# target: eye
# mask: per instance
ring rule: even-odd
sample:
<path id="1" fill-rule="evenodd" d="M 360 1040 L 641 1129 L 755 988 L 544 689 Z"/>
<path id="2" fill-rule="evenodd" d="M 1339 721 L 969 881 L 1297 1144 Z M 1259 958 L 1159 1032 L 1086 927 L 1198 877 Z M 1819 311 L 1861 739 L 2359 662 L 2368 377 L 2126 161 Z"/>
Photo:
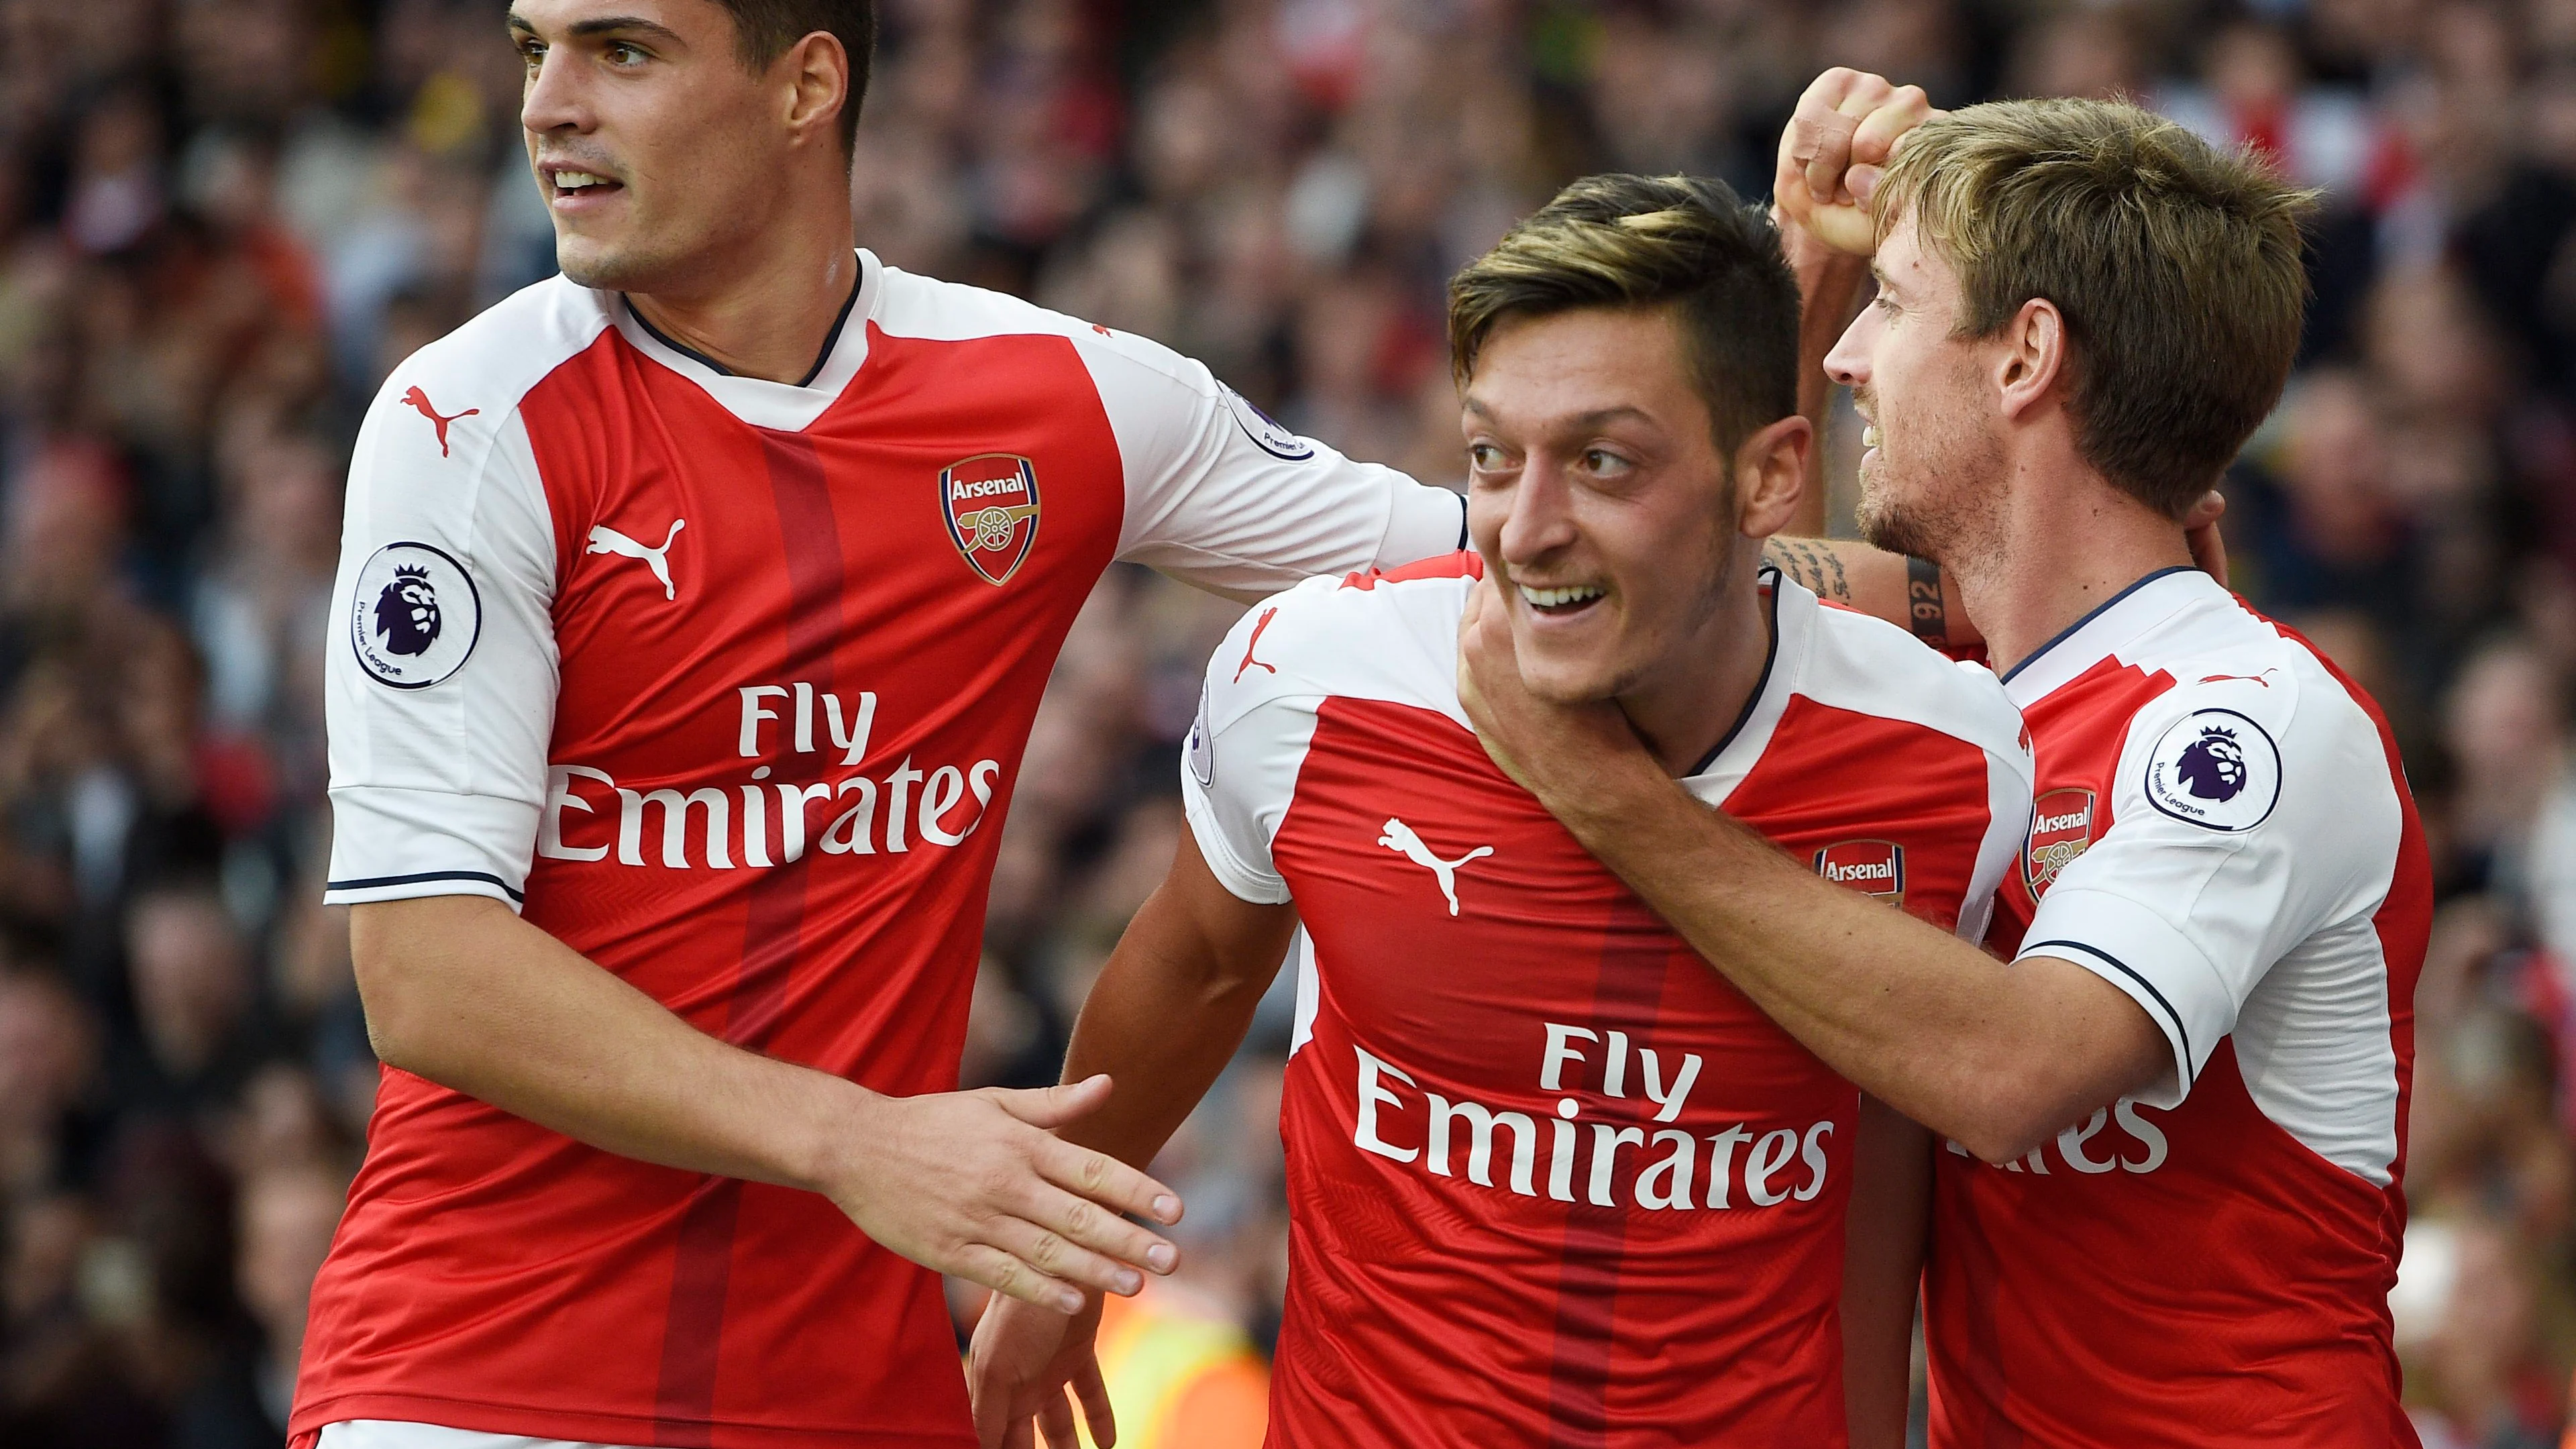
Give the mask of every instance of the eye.
<path id="1" fill-rule="evenodd" d="M 532 70 L 536 68 L 542 63 L 546 50 L 544 43 L 532 37 L 526 37 L 519 41 L 516 48 L 526 66 Z"/>
<path id="2" fill-rule="evenodd" d="M 1479 442 L 1469 446 L 1468 455 L 1471 467 L 1478 471 L 1496 471 L 1507 465 L 1507 460 L 1501 449 L 1490 443 Z"/>
<path id="3" fill-rule="evenodd" d="M 1633 462 L 1605 448 L 1595 447 L 1586 449 L 1579 457 L 1582 468 L 1596 477 L 1607 478 L 1621 477 L 1633 469 Z"/>
<path id="4" fill-rule="evenodd" d="M 650 58 L 647 52 L 628 42 L 615 41 L 608 44 L 604 53 L 612 65 L 629 66 L 639 65 Z"/>

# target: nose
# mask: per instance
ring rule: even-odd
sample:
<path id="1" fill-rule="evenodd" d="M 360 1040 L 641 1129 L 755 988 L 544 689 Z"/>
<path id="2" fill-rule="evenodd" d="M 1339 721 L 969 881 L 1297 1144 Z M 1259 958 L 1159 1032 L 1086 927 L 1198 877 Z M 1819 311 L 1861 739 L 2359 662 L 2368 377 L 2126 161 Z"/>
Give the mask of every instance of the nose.
<path id="1" fill-rule="evenodd" d="M 593 119 L 580 83 L 578 57 L 564 48 L 550 46 L 526 79 L 523 90 L 522 125 L 530 135 L 589 131 Z"/>
<path id="2" fill-rule="evenodd" d="M 1880 320 L 1878 308 L 1874 304 L 1863 307 L 1826 357 L 1825 370 L 1837 383 L 1852 387 L 1865 386 L 1871 379 L 1870 353 L 1884 325 Z"/>
<path id="3" fill-rule="evenodd" d="M 1515 569 L 1537 564 L 1554 551 L 1570 545 L 1577 535 L 1571 510 L 1571 490 L 1558 469 L 1546 466 L 1541 458 L 1532 457 L 1514 484 L 1498 538 L 1498 551 L 1504 564 Z"/>

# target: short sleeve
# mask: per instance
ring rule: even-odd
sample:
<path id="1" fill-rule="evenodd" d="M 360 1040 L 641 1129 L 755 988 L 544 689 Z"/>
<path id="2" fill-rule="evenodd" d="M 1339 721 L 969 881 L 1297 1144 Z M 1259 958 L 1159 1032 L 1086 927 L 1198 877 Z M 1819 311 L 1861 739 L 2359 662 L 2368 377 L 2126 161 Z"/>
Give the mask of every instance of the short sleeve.
<path id="1" fill-rule="evenodd" d="M 1453 490 L 1425 485 L 1391 468 L 1352 461 L 1331 448 L 1281 427 L 1197 363 L 1148 340 L 1121 333 L 1088 333 L 1075 338 L 1097 384 L 1121 451 L 1126 474 L 1127 508 L 1117 555 L 1215 592 L 1250 600 L 1309 578 L 1407 564 L 1466 546 L 1464 498 Z"/>
<path id="2" fill-rule="evenodd" d="M 2066 866 L 2039 903 L 2018 954 L 2063 958 L 2088 969 L 2129 995 L 2163 1031 L 2174 1053 L 2175 1072 L 2138 1100 L 2159 1108 L 2180 1105 L 2217 1043 L 2235 1029 L 2239 1012 L 2273 964 L 2314 934 L 2370 912 L 2385 893 L 2403 814 L 2384 747 L 2366 714 L 2320 674 L 2302 680 L 2286 670 L 2169 690 L 2133 718 L 2120 756 L 2109 831 Z"/>
<path id="3" fill-rule="evenodd" d="M 480 894 L 520 904 L 546 792 L 546 758 L 559 676 L 550 613 L 556 572 L 553 527 L 523 420 L 515 407 L 488 421 L 463 411 L 463 398 L 431 398 L 400 369 L 369 410 L 352 461 L 326 665 L 326 701 L 334 833 L 326 901 L 353 904 L 444 894 Z"/>
<path id="4" fill-rule="evenodd" d="M 1292 898 L 1272 859 L 1271 845 L 1289 806 L 1304 753 L 1314 734 L 1320 695 L 1300 688 L 1293 671 L 1284 682 L 1277 665 L 1283 657 L 1264 637 L 1285 607 L 1295 607 L 1294 592 L 1254 607 L 1234 626 L 1211 659 L 1181 765 L 1181 785 L 1189 826 L 1212 873 L 1237 897 L 1256 904 L 1281 904 Z"/>

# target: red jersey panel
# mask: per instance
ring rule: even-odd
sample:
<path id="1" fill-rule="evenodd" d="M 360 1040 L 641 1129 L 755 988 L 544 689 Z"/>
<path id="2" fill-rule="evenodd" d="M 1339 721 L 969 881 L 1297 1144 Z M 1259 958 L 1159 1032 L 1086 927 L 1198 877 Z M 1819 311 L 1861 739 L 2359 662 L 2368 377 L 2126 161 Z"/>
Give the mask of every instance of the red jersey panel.
<path id="1" fill-rule="evenodd" d="M 369 419 L 353 477 L 332 679 L 334 902 L 468 891 L 494 896 L 710 1035 L 901 1095 L 954 1087 L 993 856 L 1034 709 L 1072 618 L 1112 558 L 1137 558 L 1226 589 L 1454 546 L 1458 500 L 1280 433 L 1194 366 L 1157 347 L 987 294 L 904 276 L 863 256 L 861 295 L 813 387 L 724 376 L 653 337 L 617 299 L 554 280 L 504 304 L 398 370 Z M 633 1444 L 834 1445 L 970 1443 L 962 1381 L 937 1277 L 874 1245 L 822 1197 L 648 1165 L 601 1152 L 406 1073 L 387 1071 L 347 1215 L 315 1289 L 293 1430 L 360 1418 Z"/>
<path id="2" fill-rule="evenodd" d="M 1287 1301 L 1273 1381 L 1271 1442 L 1283 1445 L 1840 1444 L 1845 1436 L 1838 1309 L 1857 1092 L 1758 1012 L 1486 757 L 1456 703 L 1454 639 L 1476 560 L 1467 554 L 1446 572 L 1301 586 L 1248 616 L 1215 658 L 1184 784 L 1195 835 L 1217 875 L 1247 900 L 1294 900 L 1302 922 L 1300 1033 L 1282 1096 L 1292 1230 Z M 1774 582 L 1776 645 L 1765 679 L 1726 743 L 1685 783 L 1830 877 L 1974 936 L 2025 821 L 2028 785 L 2017 720 L 1988 675 L 1963 673 L 1889 626 L 1822 607 L 1796 584 Z"/>
<path id="3" fill-rule="evenodd" d="M 2375 705 L 2296 636 L 2251 612 L 2203 573 L 2180 570 L 2149 576 L 2006 677 L 2031 729 L 2038 771 L 2032 830 L 2002 895 L 1996 934 L 2003 948 L 2075 961 L 2126 991 L 2169 1037 L 2175 1064 L 2159 1088 L 2092 1114 L 2020 1162 L 1980 1164 L 1954 1145 L 1938 1156 L 1935 1225 L 1926 1300 L 1935 1446 L 2310 1446 L 2341 1449 L 2411 1444 L 2386 1306 L 2404 1227 L 2404 1123 L 2412 1054 L 2412 997 L 2430 923 L 2431 887 L 2423 840 L 2394 748 Z"/>

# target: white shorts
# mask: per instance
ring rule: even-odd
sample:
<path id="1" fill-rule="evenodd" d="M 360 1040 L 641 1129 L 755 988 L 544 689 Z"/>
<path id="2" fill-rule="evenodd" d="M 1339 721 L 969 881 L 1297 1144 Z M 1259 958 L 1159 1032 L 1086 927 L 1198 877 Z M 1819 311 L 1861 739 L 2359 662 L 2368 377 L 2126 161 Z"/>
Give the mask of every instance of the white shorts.
<path id="1" fill-rule="evenodd" d="M 634 1449 L 634 1446 L 601 1445 L 459 1429 L 405 1421 L 353 1420 L 325 1425 L 319 1436 L 319 1449 Z"/>

